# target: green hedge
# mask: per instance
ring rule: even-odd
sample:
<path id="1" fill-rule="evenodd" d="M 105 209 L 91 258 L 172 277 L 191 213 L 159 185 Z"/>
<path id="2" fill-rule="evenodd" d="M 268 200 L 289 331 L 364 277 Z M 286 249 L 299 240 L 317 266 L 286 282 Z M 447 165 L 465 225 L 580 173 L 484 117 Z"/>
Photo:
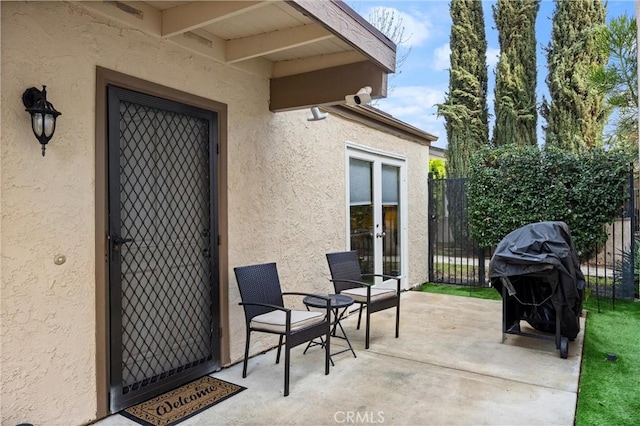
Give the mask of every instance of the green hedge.
<path id="1" fill-rule="evenodd" d="M 591 255 L 596 244 L 603 244 L 607 238 L 604 225 L 611 222 L 620 215 L 620 210 L 627 195 L 626 187 L 630 170 L 629 158 L 621 152 L 597 150 L 578 155 L 565 151 L 552 148 L 541 149 L 535 146 L 509 145 L 497 148 L 486 148 L 477 152 L 471 163 L 468 188 L 470 225 L 473 238 L 483 247 L 495 246 L 507 233 L 532 222 L 561 220 L 568 224 L 577 251 L 583 259 Z"/>

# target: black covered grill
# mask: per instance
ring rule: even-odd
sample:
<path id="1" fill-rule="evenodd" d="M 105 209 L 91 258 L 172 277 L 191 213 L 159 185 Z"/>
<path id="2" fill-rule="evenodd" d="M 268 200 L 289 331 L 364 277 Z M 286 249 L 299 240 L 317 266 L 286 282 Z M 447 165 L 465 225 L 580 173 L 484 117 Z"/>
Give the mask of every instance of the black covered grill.
<path id="1" fill-rule="evenodd" d="M 510 233 L 499 243 L 490 261 L 489 272 L 491 283 L 500 293 L 503 299 L 503 334 L 520 334 L 532 337 L 545 337 L 545 335 L 521 332 L 520 321 L 524 320 L 533 328 L 544 333 L 555 333 L 556 346 L 561 352 L 561 357 L 566 358 L 568 349 L 568 341 L 574 339 L 580 331 L 580 319 L 585 288 L 585 280 L 580 268 L 578 257 L 573 244 L 568 226 L 562 221 L 529 224 Z"/>

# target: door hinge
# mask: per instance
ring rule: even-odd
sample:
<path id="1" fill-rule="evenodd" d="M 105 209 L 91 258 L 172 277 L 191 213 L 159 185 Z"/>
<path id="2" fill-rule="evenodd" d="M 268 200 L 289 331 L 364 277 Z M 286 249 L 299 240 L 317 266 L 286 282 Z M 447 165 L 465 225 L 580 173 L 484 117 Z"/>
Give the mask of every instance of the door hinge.
<path id="1" fill-rule="evenodd" d="M 218 327 L 218 338 L 221 339 L 222 339 L 223 332 L 222 327 Z"/>
<path id="2" fill-rule="evenodd" d="M 216 154 L 219 154 L 220 152 L 219 148 L 219 144 L 216 144 Z"/>
<path id="3" fill-rule="evenodd" d="M 221 244 L 221 238 L 219 234 L 217 237 L 217 245 L 220 246 Z"/>

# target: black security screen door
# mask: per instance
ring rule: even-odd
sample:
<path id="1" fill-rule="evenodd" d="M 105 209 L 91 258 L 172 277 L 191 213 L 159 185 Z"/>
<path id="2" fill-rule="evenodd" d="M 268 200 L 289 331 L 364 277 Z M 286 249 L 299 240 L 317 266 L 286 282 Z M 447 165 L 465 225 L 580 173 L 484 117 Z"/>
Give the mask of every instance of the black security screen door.
<path id="1" fill-rule="evenodd" d="M 110 397 L 111 411 L 116 412 L 213 371 L 219 367 L 218 269 L 215 169 L 217 115 L 213 112 L 111 86 L 108 90 L 109 172 L 109 238 L 110 336 Z"/>

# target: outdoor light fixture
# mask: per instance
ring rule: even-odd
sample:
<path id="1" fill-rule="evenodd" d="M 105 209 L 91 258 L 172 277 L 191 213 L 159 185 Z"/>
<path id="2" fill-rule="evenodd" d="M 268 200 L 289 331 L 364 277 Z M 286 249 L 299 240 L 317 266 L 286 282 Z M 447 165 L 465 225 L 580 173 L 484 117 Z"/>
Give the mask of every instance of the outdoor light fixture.
<path id="1" fill-rule="evenodd" d="M 319 107 L 315 106 L 311 108 L 311 113 L 313 114 L 306 119 L 309 121 L 317 121 L 325 119 L 328 115 L 328 113 L 322 113 L 319 108 Z"/>
<path id="2" fill-rule="evenodd" d="M 34 87 L 27 89 L 22 96 L 22 100 L 27 112 L 31 114 L 31 123 L 33 132 L 39 142 L 42 146 L 42 156 L 45 156 L 46 145 L 52 137 L 55 131 L 57 117 L 61 115 L 46 98 L 46 86 L 43 85 L 42 91 Z"/>

